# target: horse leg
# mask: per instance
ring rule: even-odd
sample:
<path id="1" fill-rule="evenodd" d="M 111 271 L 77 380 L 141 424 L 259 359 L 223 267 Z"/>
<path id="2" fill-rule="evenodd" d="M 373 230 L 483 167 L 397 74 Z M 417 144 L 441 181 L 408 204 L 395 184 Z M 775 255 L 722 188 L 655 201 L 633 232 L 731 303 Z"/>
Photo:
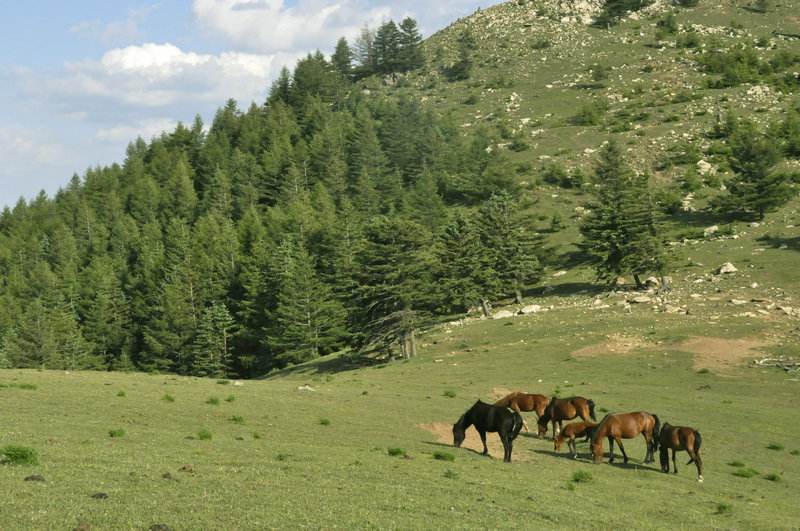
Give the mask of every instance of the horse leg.
<path id="1" fill-rule="evenodd" d="M 676 451 L 673 447 L 672 452 L 672 458 L 674 470 L 675 475 L 676 474 L 678 473 L 676 461 Z"/>
<path id="2" fill-rule="evenodd" d="M 702 470 L 702 460 L 700 456 L 699 452 L 695 452 L 693 451 L 694 456 L 692 456 L 695 462 L 698 473 L 698 481 L 701 482 L 703 481 Z"/>
<path id="3" fill-rule="evenodd" d="M 613 463 L 614 461 L 614 438 L 610 436 L 608 437 L 609 445 L 609 463 Z"/>
<path id="4" fill-rule="evenodd" d="M 488 455 L 488 449 L 486 441 L 486 432 L 481 430 L 478 430 L 481 440 L 483 444 L 483 454 L 481 454 L 485 456 Z"/>
<path id="5" fill-rule="evenodd" d="M 616 441 L 623 455 L 623 460 L 624 464 L 628 464 L 628 457 L 623 446 L 621 438 L 616 438 Z"/>
<path id="6" fill-rule="evenodd" d="M 575 439 L 574 437 L 573 437 L 569 439 L 569 446 L 572 452 L 573 458 L 574 460 L 578 457 Z"/>

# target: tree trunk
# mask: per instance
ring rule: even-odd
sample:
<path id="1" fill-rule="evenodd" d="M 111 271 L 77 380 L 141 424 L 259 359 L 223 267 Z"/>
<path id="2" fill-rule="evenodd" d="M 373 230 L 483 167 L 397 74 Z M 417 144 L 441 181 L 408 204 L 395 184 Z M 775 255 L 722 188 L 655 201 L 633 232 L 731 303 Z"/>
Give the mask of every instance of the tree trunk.
<path id="1" fill-rule="evenodd" d="M 640 289 L 644 286 L 643 285 L 638 274 L 634 274 L 633 277 L 635 281 L 636 287 L 636 289 Z"/>
<path id="2" fill-rule="evenodd" d="M 415 358 L 417 355 L 416 341 L 415 334 L 415 330 L 411 329 L 409 336 L 410 344 L 410 357 Z"/>
<path id="3" fill-rule="evenodd" d="M 515 300 L 516 304 L 521 305 L 523 302 L 522 294 L 520 289 L 519 288 L 515 288 Z"/>
<path id="4" fill-rule="evenodd" d="M 490 315 L 490 311 L 488 301 L 485 299 L 481 299 L 480 304 L 481 304 L 481 308 L 484 316 L 488 318 Z"/>

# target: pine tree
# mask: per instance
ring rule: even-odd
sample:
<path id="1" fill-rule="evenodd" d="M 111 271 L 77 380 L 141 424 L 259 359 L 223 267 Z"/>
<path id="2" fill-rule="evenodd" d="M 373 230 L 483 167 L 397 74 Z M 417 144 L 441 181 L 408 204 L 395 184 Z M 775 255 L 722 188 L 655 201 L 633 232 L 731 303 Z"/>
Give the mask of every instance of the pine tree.
<path id="1" fill-rule="evenodd" d="M 447 211 L 443 200 L 439 193 L 438 186 L 435 178 L 431 172 L 426 169 L 422 173 L 407 194 L 405 203 L 410 211 L 410 217 L 433 232 L 437 232 L 447 217 Z"/>
<path id="2" fill-rule="evenodd" d="M 411 71 L 419 69 L 424 66 L 424 58 L 422 50 L 422 37 L 418 30 L 417 23 L 413 18 L 407 17 L 399 24 L 400 37 L 399 42 L 400 47 L 399 54 L 399 67 L 400 71 Z"/>
<path id="3" fill-rule="evenodd" d="M 519 212 L 518 205 L 506 191 L 493 196 L 481 206 L 479 222 L 482 242 L 491 255 L 491 267 L 497 274 L 501 287 L 501 293 L 513 293 L 518 304 L 522 304 L 522 292 L 525 287 L 539 280 L 542 269 L 537 256 L 540 245 L 540 240 Z"/>
<path id="4" fill-rule="evenodd" d="M 401 41 L 401 34 L 394 22 L 390 20 L 380 26 L 375 36 L 374 45 L 376 60 L 377 73 L 384 75 L 396 73 L 399 69 L 400 65 Z"/>
<path id="5" fill-rule="evenodd" d="M 283 364 L 307 361 L 331 352 L 343 344 L 345 336 L 345 313 L 343 307 L 333 296 L 328 286 L 320 282 L 314 269 L 311 257 L 301 245 L 286 239 L 281 246 L 281 276 L 277 300 L 277 306 L 272 316 L 273 325 L 268 330 L 266 345 L 275 352 L 278 360 Z"/>
<path id="6" fill-rule="evenodd" d="M 193 357 L 191 367 L 191 373 L 198 376 L 214 377 L 219 378 L 229 374 L 232 361 L 232 339 L 234 327 L 234 321 L 225 305 L 215 302 L 210 306 L 204 309 L 199 320 L 196 334 L 192 344 L 192 351 Z"/>
<path id="7" fill-rule="evenodd" d="M 378 72 L 377 61 L 377 55 L 375 47 L 375 32 L 365 26 L 361 31 L 355 42 L 354 51 L 354 55 L 356 63 L 355 73 L 355 77 L 360 79 L 374 74 Z"/>
<path id="8" fill-rule="evenodd" d="M 334 53 L 331 58 L 331 61 L 334 67 L 344 79 L 350 79 L 353 72 L 352 60 L 353 62 L 353 53 L 345 37 L 341 37 L 337 43 Z"/>
<path id="9" fill-rule="evenodd" d="M 791 176 L 785 172 L 777 171 L 773 168 L 780 159 L 780 148 L 778 144 L 764 135 L 758 129 L 754 123 L 748 120 L 741 120 L 735 132 L 727 139 L 732 152 L 728 160 L 734 175 L 727 183 L 728 194 L 720 197 L 714 204 L 718 210 L 735 218 L 763 220 L 766 214 L 785 204 L 796 193 L 791 185 Z"/>
<path id="10" fill-rule="evenodd" d="M 625 162 L 620 147 L 614 142 L 610 142 L 601 151 L 595 174 L 595 199 L 587 207 L 589 213 L 584 219 L 581 229 L 584 240 L 581 246 L 590 258 L 596 269 L 598 278 L 609 282 L 622 275 L 632 274 L 638 286 L 642 286 L 640 276 L 647 273 L 662 273 L 665 267 L 664 249 L 646 175 L 637 176 Z"/>

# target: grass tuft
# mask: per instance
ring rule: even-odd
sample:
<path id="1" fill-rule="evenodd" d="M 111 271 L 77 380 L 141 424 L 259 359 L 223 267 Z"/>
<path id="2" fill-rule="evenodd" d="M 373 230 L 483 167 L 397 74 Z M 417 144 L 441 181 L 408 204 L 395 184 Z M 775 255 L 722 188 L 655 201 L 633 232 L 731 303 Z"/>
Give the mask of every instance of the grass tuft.
<path id="1" fill-rule="evenodd" d="M 162 400 L 170 403 L 175 402 L 175 398 L 171 395 L 170 394 L 166 394 L 162 396 Z"/>
<path id="2" fill-rule="evenodd" d="M 729 462 L 728 465 L 734 467 L 744 467 L 745 465 L 743 462 L 736 460 Z"/>
<path id="3" fill-rule="evenodd" d="M 709 374 L 711 373 L 710 369 L 706 368 L 702 368 L 697 371 L 697 374 Z"/>
<path id="4" fill-rule="evenodd" d="M 758 475 L 760 473 L 756 470 L 751 468 L 739 468 L 732 473 L 735 476 L 745 478 L 750 478 Z"/>
<path id="5" fill-rule="evenodd" d="M 223 385 L 228 385 L 231 383 L 230 380 L 221 379 L 216 381 L 216 384 Z"/>
<path id="6" fill-rule="evenodd" d="M 253 439 L 261 439 L 262 437 L 260 433 L 256 432 L 252 433 Z"/>
<path id="7" fill-rule="evenodd" d="M 13 445 L 9 445 L 0 449 L 0 464 L 23 465 L 34 465 L 38 464 L 38 454 L 36 450 L 28 447 Z"/>
<path id="8" fill-rule="evenodd" d="M 437 460 L 452 462 L 455 460 L 455 456 L 450 453 L 442 451 L 433 451 L 433 458 Z"/>
<path id="9" fill-rule="evenodd" d="M 784 449 L 784 445 L 779 443 L 771 442 L 765 447 L 770 450 L 780 451 Z"/>
<path id="10" fill-rule="evenodd" d="M 721 502 L 717 504 L 716 509 L 716 514 L 722 515 L 723 514 L 730 514 L 732 511 L 732 505 L 729 503 L 723 502 Z"/>
<path id="11" fill-rule="evenodd" d="M 775 482 L 778 482 L 782 479 L 780 475 L 775 473 L 771 473 L 764 476 L 764 479 Z"/>
<path id="12" fill-rule="evenodd" d="M 108 431 L 110 438 L 120 438 L 125 436 L 125 430 L 123 429 L 112 429 Z"/>
<path id="13" fill-rule="evenodd" d="M 450 479 L 456 479 L 459 477 L 457 473 L 451 469 L 447 469 L 443 474 L 443 477 Z"/>
<path id="14" fill-rule="evenodd" d="M 124 397 L 126 396 L 126 392 L 122 390 L 121 390 L 115 395 L 118 397 Z"/>
<path id="15" fill-rule="evenodd" d="M 197 439 L 202 440 L 211 440 L 212 438 L 212 434 L 208 429 L 202 428 L 204 429 L 199 430 L 197 434 Z"/>
<path id="16" fill-rule="evenodd" d="M 387 452 L 389 456 L 397 457 L 406 455 L 406 451 L 404 449 L 400 448 L 388 448 Z"/>
<path id="17" fill-rule="evenodd" d="M 800 455 L 800 450 L 797 449 L 790 451 L 790 455 L 795 456 Z"/>
<path id="18" fill-rule="evenodd" d="M 329 419 L 326 418 L 322 418 L 318 421 L 320 425 L 324 426 L 328 426 L 332 423 L 331 422 Z"/>
<path id="19" fill-rule="evenodd" d="M 244 424 L 245 422 L 243 417 L 242 416 L 234 415 L 235 416 L 231 416 L 229 420 L 237 424 Z"/>
<path id="20" fill-rule="evenodd" d="M 590 472 L 582 470 L 577 470 L 579 471 L 574 472 L 571 479 L 572 483 L 584 483 L 588 482 L 592 480 L 592 476 Z"/>
<path id="21" fill-rule="evenodd" d="M 219 398 L 215 397 L 209 397 L 206 401 L 205 403 L 211 405 L 218 405 L 221 403 L 220 402 Z"/>
<path id="22" fill-rule="evenodd" d="M 228 395 L 225 399 L 226 402 L 230 403 L 235 401 L 236 399 L 237 398 L 233 395 Z"/>
<path id="23" fill-rule="evenodd" d="M 456 395 L 455 391 L 451 390 L 446 390 L 443 392 L 443 396 L 449 398 L 454 398 L 457 396 Z"/>

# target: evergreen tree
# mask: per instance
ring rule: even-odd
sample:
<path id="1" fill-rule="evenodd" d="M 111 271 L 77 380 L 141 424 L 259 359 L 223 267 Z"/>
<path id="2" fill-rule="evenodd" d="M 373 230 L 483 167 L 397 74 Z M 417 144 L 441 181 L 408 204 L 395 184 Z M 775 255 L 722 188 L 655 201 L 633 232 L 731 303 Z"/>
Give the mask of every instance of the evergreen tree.
<path id="1" fill-rule="evenodd" d="M 407 17 L 399 25 L 399 30 L 400 34 L 399 41 L 399 67 L 400 71 L 411 71 L 419 69 L 424 66 L 424 58 L 422 50 L 422 37 L 418 30 L 417 23 L 413 18 Z"/>
<path id="2" fill-rule="evenodd" d="M 394 22 L 390 20 L 380 26 L 375 36 L 374 45 L 376 60 L 377 73 L 384 75 L 396 73 L 399 69 L 400 65 L 401 41 L 401 34 Z"/>
<path id="3" fill-rule="evenodd" d="M 345 313 L 343 307 L 333 296 L 328 286 L 319 281 L 313 266 L 312 259 L 302 246 L 286 239 L 281 246 L 281 279 L 277 296 L 277 306 L 272 316 L 273 325 L 269 328 L 266 344 L 276 355 L 277 360 L 282 364 L 303 362 L 331 352 L 343 344 L 345 336 Z"/>
<path id="4" fill-rule="evenodd" d="M 355 74 L 355 78 L 365 78 L 378 72 L 377 61 L 377 55 L 375 45 L 375 32 L 365 26 L 361 31 L 355 42 L 354 51 L 354 55 L 356 63 Z"/>
<path id="5" fill-rule="evenodd" d="M 234 322 L 228 310 L 224 304 L 215 302 L 210 306 L 204 309 L 199 320 L 196 334 L 193 341 L 192 350 L 193 357 L 191 371 L 194 375 L 218 378 L 229 375 L 232 359 L 232 344 L 231 339 L 233 334 Z"/>
<path id="6" fill-rule="evenodd" d="M 718 210 L 735 218 L 763 220 L 766 214 L 785 204 L 795 193 L 791 183 L 791 176 L 785 172 L 777 171 L 773 168 L 780 159 L 780 148 L 778 144 L 761 133 L 753 122 L 746 120 L 740 122 L 737 129 L 728 140 L 731 151 L 728 161 L 735 175 L 727 182 L 728 194 L 720 197 L 714 204 Z"/>
<path id="7" fill-rule="evenodd" d="M 595 174 L 595 199 L 587 207 L 590 213 L 584 218 L 581 229 L 584 240 L 581 246 L 590 258 L 596 269 L 598 278 L 610 282 L 621 275 L 632 274 L 638 286 L 641 286 L 640 276 L 647 273 L 663 273 L 665 266 L 664 248 L 656 218 L 655 209 L 648 186 L 647 175 L 637 176 L 624 161 L 620 147 L 614 142 L 610 142 L 601 151 Z"/>
<path id="8" fill-rule="evenodd" d="M 334 53 L 331 58 L 331 61 L 334 67 L 344 79 L 350 79 L 353 72 L 352 60 L 353 62 L 353 53 L 345 37 L 341 37 L 337 43 Z"/>

